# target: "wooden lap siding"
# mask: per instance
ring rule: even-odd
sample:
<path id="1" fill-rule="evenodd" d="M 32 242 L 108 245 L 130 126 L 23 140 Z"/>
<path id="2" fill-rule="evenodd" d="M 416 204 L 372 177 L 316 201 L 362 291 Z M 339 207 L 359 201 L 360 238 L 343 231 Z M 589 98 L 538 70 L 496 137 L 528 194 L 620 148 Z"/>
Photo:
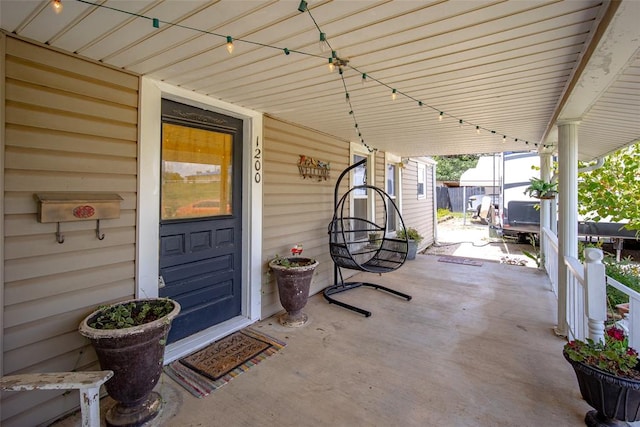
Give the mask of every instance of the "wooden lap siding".
<path id="1" fill-rule="evenodd" d="M 27 373 L 91 369 L 96 366 L 95 357 L 86 340 L 77 333 L 78 323 L 98 304 L 133 297 L 135 290 L 135 250 L 137 193 L 138 77 L 6 36 L 6 79 L 5 160 L 4 181 L 5 185 L 4 308 L 3 341 L 4 375 Z M 95 237 L 95 221 L 70 222 L 60 224 L 65 242 L 59 245 L 55 238 L 56 223 L 41 224 L 37 222 L 34 193 L 48 191 L 114 192 L 122 197 L 120 218 L 100 221 L 106 237 L 102 242 Z M 2 394 L 2 423 L 4 427 L 34 425 L 56 418 L 79 404 L 76 392 L 65 395 L 54 390 Z"/>
<path id="2" fill-rule="evenodd" d="M 417 162 L 412 158 L 402 170 L 402 213 L 405 226 L 417 229 L 424 238 L 419 245 L 419 251 L 434 243 L 434 213 L 433 206 L 435 202 L 433 191 L 433 171 L 434 165 L 430 160 L 426 159 L 420 163 L 425 164 L 426 170 L 426 197 L 421 199 L 417 198 L 417 175 L 418 171 Z"/>
<path id="3" fill-rule="evenodd" d="M 333 215 L 333 202 L 334 186 L 339 175 L 347 166 L 349 155 L 349 143 L 306 128 L 304 128 L 266 116 L 264 122 L 263 232 L 262 318 L 267 317 L 282 310 L 278 297 L 275 281 L 272 275 L 268 274 L 267 263 L 276 255 L 290 255 L 289 251 L 292 246 L 298 243 L 303 244 L 303 256 L 316 258 L 319 262 L 311 286 L 310 294 L 315 294 L 333 282 L 333 266 L 329 254 L 327 227 Z M 297 164 L 300 154 L 330 163 L 330 178 L 326 180 L 303 179 L 299 174 Z"/>

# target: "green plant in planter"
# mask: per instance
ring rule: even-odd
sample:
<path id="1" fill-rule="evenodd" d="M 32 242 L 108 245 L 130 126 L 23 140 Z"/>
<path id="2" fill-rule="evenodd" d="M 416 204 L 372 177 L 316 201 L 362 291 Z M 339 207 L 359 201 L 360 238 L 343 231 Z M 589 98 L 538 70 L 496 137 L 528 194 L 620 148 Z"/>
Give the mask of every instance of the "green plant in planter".
<path id="1" fill-rule="evenodd" d="M 270 261 L 270 265 L 271 264 L 279 266 L 286 268 L 290 268 L 301 267 L 312 265 L 316 262 L 315 259 L 303 257 L 283 257 L 277 254 L 276 254 L 273 260 Z"/>
<path id="2" fill-rule="evenodd" d="M 525 189 L 524 193 L 531 197 L 540 198 L 550 198 L 554 196 L 557 191 L 557 182 L 551 182 L 540 179 L 534 177 L 530 179 L 530 185 Z"/>
<path id="3" fill-rule="evenodd" d="M 581 362 L 613 375 L 636 380 L 640 380 L 640 372 L 638 369 L 638 351 L 628 346 L 628 337 L 624 335 L 624 331 L 612 325 L 605 330 L 604 342 L 595 342 L 589 338 L 584 341 L 576 340 L 565 344 L 564 351 L 570 359 L 577 362 Z"/>
<path id="4" fill-rule="evenodd" d="M 404 240 L 405 238 L 409 240 L 413 240 L 418 243 L 423 239 L 423 236 L 414 228 L 409 227 L 411 228 L 406 228 L 406 233 L 405 230 L 401 230 L 397 231 L 396 236 L 397 238 L 402 239 Z"/>
<path id="5" fill-rule="evenodd" d="M 90 324 L 91 327 L 104 330 L 111 329 L 120 329 L 132 327 L 148 323 L 165 316 L 171 312 L 174 308 L 173 302 L 169 299 L 133 301 L 128 303 L 112 305 L 110 306 L 106 305 L 98 307 L 99 313 Z"/>

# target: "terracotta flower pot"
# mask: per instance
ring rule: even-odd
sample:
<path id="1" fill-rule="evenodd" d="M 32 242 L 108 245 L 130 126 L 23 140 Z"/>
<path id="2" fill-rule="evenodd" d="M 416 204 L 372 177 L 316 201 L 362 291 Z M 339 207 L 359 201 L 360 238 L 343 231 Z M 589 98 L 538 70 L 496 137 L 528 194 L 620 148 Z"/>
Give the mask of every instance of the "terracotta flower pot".
<path id="1" fill-rule="evenodd" d="M 145 324 L 121 329 L 97 329 L 90 326 L 103 310 L 98 309 L 85 318 L 79 326 L 79 333 L 90 340 L 96 352 L 102 370 L 113 370 L 114 376 L 105 385 L 107 392 L 117 403 L 114 407 L 110 408 L 105 416 L 108 426 L 139 426 L 155 417 L 161 408 L 161 395 L 152 391 L 158 381 L 162 371 L 165 345 L 171 322 L 180 313 L 180 305 L 172 300 L 173 310 L 163 317 Z M 116 303 L 111 306 L 116 306 L 133 302 L 153 301 L 155 299 L 141 299 Z"/>
<path id="2" fill-rule="evenodd" d="M 586 425 L 592 427 L 626 425 L 617 423 L 621 421 L 633 422 L 640 420 L 640 381 L 615 376 L 580 362 L 573 361 L 563 352 L 564 357 L 572 366 L 576 375 L 582 397 L 596 411 L 590 411 L 585 418 Z"/>
<path id="3" fill-rule="evenodd" d="M 301 311 L 307 303 L 311 281 L 318 262 L 308 258 L 292 257 L 286 259 L 291 263 L 303 264 L 299 266 L 279 265 L 278 259 L 270 261 L 269 265 L 276 279 L 280 301 L 286 312 L 279 320 L 282 325 L 293 327 L 304 325 L 308 319 L 307 315 Z"/>

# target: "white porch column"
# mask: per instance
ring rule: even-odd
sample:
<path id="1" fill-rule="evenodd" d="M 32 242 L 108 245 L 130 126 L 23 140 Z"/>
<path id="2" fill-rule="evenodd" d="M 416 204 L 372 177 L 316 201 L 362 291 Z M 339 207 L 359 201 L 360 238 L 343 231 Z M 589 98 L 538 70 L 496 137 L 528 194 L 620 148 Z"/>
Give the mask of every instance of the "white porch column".
<path id="1" fill-rule="evenodd" d="M 545 260 L 544 246 L 543 242 L 544 236 L 542 229 L 551 227 L 551 208 L 552 204 L 555 204 L 555 199 L 550 200 L 542 199 L 540 205 L 540 230 L 539 234 L 540 238 L 540 244 L 541 258 Z M 546 181 L 550 181 L 552 176 L 552 153 L 544 152 L 540 154 L 540 178 Z"/>
<path id="2" fill-rule="evenodd" d="M 558 122 L 558 149 L 559 173 L 558 177 L 559 205 L 558 240 L 559 249 L 558 272 L 558 313 L 556 334 L 566 336 L 568 332 L 566 316 L 567 310 L 567 293 L 568 271 L 563 258 L 569 256 L 577 258 L 578 237 L 577 202 L 577 177 L 578 155 L 578 120 L 567 120 Z"/>

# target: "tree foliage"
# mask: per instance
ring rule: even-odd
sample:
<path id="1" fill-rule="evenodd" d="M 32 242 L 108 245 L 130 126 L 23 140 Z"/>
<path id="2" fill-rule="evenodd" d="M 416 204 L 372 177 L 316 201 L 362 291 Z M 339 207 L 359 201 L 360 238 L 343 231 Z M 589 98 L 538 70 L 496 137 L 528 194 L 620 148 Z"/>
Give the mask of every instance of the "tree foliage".
<path id="1" fill-rule="evenodd" d="M 471 154 L 471 155 L 439 156 L 432 157 L 437 161 L 436 174 L 436 180 L 441 181 L 459 181 L 462 173 L 471 168 L 476 167 L 479 156 Z"/>
<path id="2" fill-rule="evenodd" d="M 633 145 L 618 151 L 606 158 L 602 167 L 592 171 L 579 174 L 578 192 L 579 202 L 579 213 L 589 220 L 598 221 L 605 219 L 612 222 L 629 221 L 625 228 L 640 231 L 640 141 Z"/>

